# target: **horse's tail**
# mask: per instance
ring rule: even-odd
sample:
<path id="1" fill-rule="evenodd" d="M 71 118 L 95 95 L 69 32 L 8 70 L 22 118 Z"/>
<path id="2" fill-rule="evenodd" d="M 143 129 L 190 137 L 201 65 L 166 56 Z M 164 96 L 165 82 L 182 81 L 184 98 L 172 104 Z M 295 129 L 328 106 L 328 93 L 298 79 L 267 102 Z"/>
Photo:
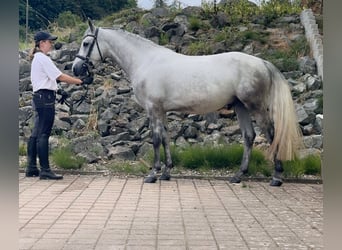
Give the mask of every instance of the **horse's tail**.
<path id="1" fill-rule="evenodd" d="M 271 160 L 274 156 L 280 160 L 290 160 L 294 159 L 299 149 L 303 147 L 302 133 L 298 123 L 298 121 L 293 102 L 290 89 L 287 81 L 279 71 L 273 64 L 266 62 L 267 67 L 271 73 L 272 79 L 270 98 L 270 115 L 274 125 L 274 135 L 273 140 L 269 148 L 268 155 Z"/>

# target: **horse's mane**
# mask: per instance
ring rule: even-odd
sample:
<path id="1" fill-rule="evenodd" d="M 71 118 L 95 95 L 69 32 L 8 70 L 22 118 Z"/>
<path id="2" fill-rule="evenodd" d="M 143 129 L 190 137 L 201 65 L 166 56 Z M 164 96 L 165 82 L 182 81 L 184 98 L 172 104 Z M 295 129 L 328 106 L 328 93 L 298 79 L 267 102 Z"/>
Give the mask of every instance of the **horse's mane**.
<path id="1" fill-rule="evenodd" d="M 115 27 L 100 27 L 103 29 L 109 30 L 113 30 L 119 32 L 120 32 L 126 36 L 129 37 L 134 38 L 131 40 L 135 41 L 138 40 L 143 42 L 153 47 L 160 48 L 168 49 L 164 47 L 159 45 L 144 37 L 140 36 L 137 34 L 129 32 L 121 28 Z"/>

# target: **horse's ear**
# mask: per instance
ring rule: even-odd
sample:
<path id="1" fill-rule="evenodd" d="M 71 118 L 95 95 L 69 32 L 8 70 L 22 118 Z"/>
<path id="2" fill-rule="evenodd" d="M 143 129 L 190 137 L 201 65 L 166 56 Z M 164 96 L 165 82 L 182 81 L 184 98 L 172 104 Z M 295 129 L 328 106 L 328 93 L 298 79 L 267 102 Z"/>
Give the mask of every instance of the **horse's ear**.
<path id="1" fill-rule="evenodd" d="M 89 17 L 88 18 L 88 24 L 91 31 L 92 32 L 94 32 L 95 28 L 93 23 Z"/>

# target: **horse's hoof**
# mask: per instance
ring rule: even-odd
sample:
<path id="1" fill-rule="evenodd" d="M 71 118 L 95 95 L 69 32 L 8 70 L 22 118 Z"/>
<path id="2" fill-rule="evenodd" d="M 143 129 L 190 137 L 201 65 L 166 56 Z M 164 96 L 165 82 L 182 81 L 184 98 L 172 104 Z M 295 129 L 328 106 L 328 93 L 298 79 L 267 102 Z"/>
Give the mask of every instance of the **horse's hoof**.
<path id="1" fill-rule="evenodd" d="M 230 183 L 240 183 L 241 182 L 241 178 L 235 176 L 230 179 Z"/>
<path id="2" fill-rule="evenodd" d="M 170 174 L 167 174 L 163 173 L 159 178 L 159 180 L 164 180 L 169 181 L 171 177 Z"/>
<path id="3" fill-rule="evenodd" d="M 144 179 L 144 183 L 155 183 L 157 180 L 158 179 L 154 176 L 148 176 Z"/>
<path id="4" fill-rule="evenodd" d="M 280 187 L 281 186 L 283 182 L 281 180 L 277 179 L 272 179 L 271 184 L 270 182 L 270 186 Z"/>

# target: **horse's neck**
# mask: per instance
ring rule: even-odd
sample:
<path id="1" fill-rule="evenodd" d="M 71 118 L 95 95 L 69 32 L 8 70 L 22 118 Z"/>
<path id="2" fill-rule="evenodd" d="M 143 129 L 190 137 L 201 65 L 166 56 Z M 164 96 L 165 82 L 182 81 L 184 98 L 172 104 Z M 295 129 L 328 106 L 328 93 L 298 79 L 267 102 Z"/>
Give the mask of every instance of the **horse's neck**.
<path id="1" fill-rule="evenodd" d="M 137 36 L 128 32 L 121 30 L 117 30 L 103 29 L 106 33 L 104 40 L 106 41 L 107 45 L 107 51 L 108 57 L 114 59 L 128 75 L 132 77 L 135 71 L 140 65 L 144 64 L 144 62 L 148 57 L 149 52 L 155 52 L 159 49 L 163 49 L 163 47 L 154 44 L 150 41 Z"/>

